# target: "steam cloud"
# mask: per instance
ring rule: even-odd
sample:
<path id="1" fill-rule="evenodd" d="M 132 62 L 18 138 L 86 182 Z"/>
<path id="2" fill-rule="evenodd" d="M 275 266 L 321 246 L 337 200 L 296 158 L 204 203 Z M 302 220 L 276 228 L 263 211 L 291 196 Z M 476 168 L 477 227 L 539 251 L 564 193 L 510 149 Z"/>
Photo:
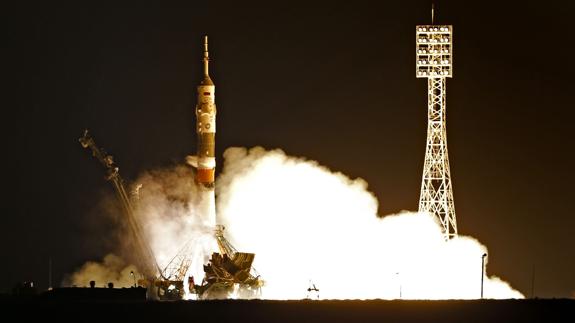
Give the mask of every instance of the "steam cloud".
<path id="1" fill-rule="evenodd" d="M 439 224 L 430 215 L 408 212 L 382 217 L 377 216 L 378 201 L 367 189 L 367 183 L 361 179 L 351 179 L 340 173 L 335 173 L 313 161 L 288 156 L 281 150 L 267 151 L 260 147 L 250 149 L 229 147 L 224 154 L 224 169 L 216 184 L 218 218 L 226 227 L 227 237 L 239 251 L 256 253 L 254 265 L 266 282 L 262 297 L 273 299 L 300 299 L 305 297 L 311 282 L 320 289 L 321 298 L 348 298 L 471 299 L 480 297 L 481 255 L 488 250 L 472 237 L 463 236 L 444 242 Z M 211 228 L 197 211 L 198 193 L 193 181 L 193 171 L 184 165 L 168 169 L 151 171 L 142 175 L 137 182 L 142 184 L 138 213 L 160 265 L 165 266 L 184 244 L 192 238 L 199 242 L 193 251 L 195 281 L 201 281 L 201 268 L 215 248 Z M 486 276 L 484 283 L 484 296 L 488 298 L 520 298 L 524 296 L 496 276 Z"/>

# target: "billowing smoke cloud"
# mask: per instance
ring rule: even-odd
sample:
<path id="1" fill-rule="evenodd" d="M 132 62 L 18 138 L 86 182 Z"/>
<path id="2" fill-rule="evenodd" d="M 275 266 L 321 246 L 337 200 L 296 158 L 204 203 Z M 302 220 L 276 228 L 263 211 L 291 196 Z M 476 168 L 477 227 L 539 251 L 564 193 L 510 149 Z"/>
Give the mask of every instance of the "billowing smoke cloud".
<path id="1" fill-rule="evenodd" d="M 156 257 L 159 266 L 163 269 L 184 246 L 186 242 L 193 240 L 204 245 L 207 241 L 213 240 L 213 232 L 214 228 L 208 225 L 210 219 L 204 219 L 206 215 L 199 212 L 200 196 L 198 189 L 194 182 L 194 176 L 193 169 L 187 166 L 181 165 L 171 168 L 149 171 L 138 178 L 135 185 L 141 185 L 139 196 L 139 201 L 136 208 L 138 217 Z M 212 244 L 213 250 L 207 250 L 201 257 L 206 263 L 212 251 L 217 251 Z M 202 263 L 198 268 L 202 268 Z"/>
<path id="2" fill-rule="evenodd" d="M 106 287 L 108 283 L 113 283 L 115 287 L 133 287 L 141 277 L 136 267 L 132 265 L 127 265 L 123 259 L 113 254 L 109 254 L 100 262 L 86 262 L 79 270 L 68 277 L 63 285 L 69 285 L 81 287 L 88 287 L 91 281 L 95 281 L 97 287 Z"/>
<path id="3" fill-rule="evenodd" d="M 319 288 L 321 298 L 400 298 L 418 299 L 479 298 L 481 290 L 481 256 L 488 250 L 475 239 L 464 236 L 444 242 L 439 224 L 430 215 L 406 212 L 382 217 L 377 216 L 378 201 L 367 189 L 367 183 L 361 179 L 351 179 L 340 173 L 335 173 L 313 161 L 288 156 L 281 150 L 268 151 L 257 147 L 249 150 L 242 148 L 229 148 L 224 154 L 224 170 L 217 182 L 217 203 L 219 221 L 226 226 L 227 237 L 239 251 L 256 253 L 254 266 L 266 282 L 263 292 L 263 298 L 286 299 L 300 299 L 305 297 L 311 282 Z M 215 248 L 213 242 L 213 229 L 201 213 L 199 193 L 193 181 L 193 171 L 184 165 L 172 168 L 147 172 L 135 182 L 142 185 L 137 212 L 159 264 L 163 268 L 187 242 L 191 242 L 192 270 L 196 283 L 201 281 L 201 268 Z M 495 276 L 487 276 L 484 282 L 484 296 L 490 298 L 522 298 L 521 294 Z"/>
<path id="4" fill-rule="evenodd" d="M 153 252 L 160 270 L 166 269 L 170 262 L 186 245 L 190 247 L 185 251 L 193 257 L 191 273 L 200 281 L 203 276 L 203 264 L 207 263 L 212 252 L 217 251 L 213 234 L 213 228 L 206 224 L 207 220 L 198 210 L 197 206 L 201 203 L 194 179 L 193 169 L 184 165 L 179 165 L 173 167 L 148 171 L 139 176 L 130 189 L 138 191 L 137 198 L 133 199 L 133 204 L 137 218 L 142 227 L 145 237 Z M 113 282 L 119 287 L 132 286 L 133 282 L 126 285 L 123 279 L 121 284 L 116 283 L 132 270 L 138 271 L 133 264 L 127 265 L 123 262 L 138 263 L 138 253 L 133 249 L 138 247 L 133 243 L 132 234 L 126 220 L 119 207 L 108 207 L 118 203 L 115 196 L 107 196 L 101 212 L 106 213 L 110 212 L 117 213 L 123 226 L 118 226 L 115 231 L 107 232 L 112 236 L 121 236 L 120 242 L 113 251 L 121 256 L 109 254 L 100 262 L 91 261 L 85 264 L 62 283 L 66 286 L 72 285 L 86 286 L 90 280 L 102 281 L 107 280 Z"/>
<path id="5" fill-rule="evenodd" d="M 226 151 L 224 172 L 218 180 L 218 212 L 228 228 L 228 233 L 238 249 L 256 254 L 255 266 L 267 283 L 263 293 L 265 298 L 304 298 L 310 281 L 318 286 L 322 298 L 400 298 L 425 299 L 466 298 L 479 298 L 481 291 L 481 256 L 488 250 L 475 239 L 463 236 L 444 242 L 440 227 L 428 214 L 405 213 L 377 218 L 377 200 L 367 189 L 367 183 L 361 179 L 352 180 L 340 173 L 334 173 L 312 161 L 287 156 L 280 150 L 266 151 L 261 148 L 231 148 Z M 497 277 L 491 276 L 484 281 L 484 296 L 492 298 L 518 298 L 523 296 Z"/>

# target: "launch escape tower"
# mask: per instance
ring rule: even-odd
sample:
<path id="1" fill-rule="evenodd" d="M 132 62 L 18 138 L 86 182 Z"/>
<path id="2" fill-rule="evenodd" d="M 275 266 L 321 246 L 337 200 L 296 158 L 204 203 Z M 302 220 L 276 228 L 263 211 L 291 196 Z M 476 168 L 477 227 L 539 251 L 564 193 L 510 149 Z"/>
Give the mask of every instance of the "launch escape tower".
<path id="1" fill-rule="evenodd" d="M 441 223 L 444 236 L 446 240 L 457 236 L 457 229 L 453 195 L 448 155 L 446 131 L 446 78 L 454 76 L 452 66 L 453 52 L 452 25 L 433 25 L 433 8 L 432 11 L 432 25 L 416 25 L 416 78 L 428 78 L 428 120 L 426 149 L 419 205 L 419 212 L 426 212 L 437 217 Z"/>

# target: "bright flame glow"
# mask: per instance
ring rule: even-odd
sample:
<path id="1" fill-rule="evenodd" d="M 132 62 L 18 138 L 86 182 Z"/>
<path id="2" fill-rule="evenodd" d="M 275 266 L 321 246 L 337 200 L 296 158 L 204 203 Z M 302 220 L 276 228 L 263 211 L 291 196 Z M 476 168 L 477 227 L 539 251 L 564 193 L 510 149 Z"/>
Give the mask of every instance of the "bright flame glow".
<path id="1" fill-rule="evenodd" d="M 218 183 L 218 210 L 220 218 L 224 219 L 230 239 L 238 249 L 256 254 L 254 266 L 266 281 L 262 297 L 278 299 L 300 299 L 305 297 L 310 279 L 320 290 L 321 298 L 400 298 L 413 299 L 471 299 L 481 297 L 481 255 L 488 250 L 476 240 L 464 236 L 444 242 L 440 227 L 429 214 L 405 213 L 377 218 L 377 201 L 367 189 L 367 183 L 361 179 L 352 180 L 340 173 L 333 173 L 315 162 L 286 156 L 281 150 L 230 148 L 225 153 L 225 167 Z M 484 284 L 484 297 L 489 298 L 522 298 L 521 294 L 496 277 L 486 277 Z"/>

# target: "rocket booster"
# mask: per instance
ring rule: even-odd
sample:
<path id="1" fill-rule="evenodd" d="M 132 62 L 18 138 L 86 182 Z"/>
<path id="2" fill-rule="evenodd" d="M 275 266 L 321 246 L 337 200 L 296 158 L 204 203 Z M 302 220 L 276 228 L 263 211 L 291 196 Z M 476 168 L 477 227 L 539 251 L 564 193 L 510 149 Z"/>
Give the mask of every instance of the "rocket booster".
<path id="1" fill-rule="evenodd" d="M 190 162 L 197 165 L 196 182 L 205 188 L 210 189 L 214 189 L 215 171 L 216 164 L 215 155 L 216 112 L 215 97 L 215 86 L 209 75 L 209 66 L 208 37 L 204 36 L 204 53 L 203 57 L 204 71 L 203 79 L 197 89 L 196 122 L 196 129 L 198 142 L 197 147 L 197 160 Z"/>

